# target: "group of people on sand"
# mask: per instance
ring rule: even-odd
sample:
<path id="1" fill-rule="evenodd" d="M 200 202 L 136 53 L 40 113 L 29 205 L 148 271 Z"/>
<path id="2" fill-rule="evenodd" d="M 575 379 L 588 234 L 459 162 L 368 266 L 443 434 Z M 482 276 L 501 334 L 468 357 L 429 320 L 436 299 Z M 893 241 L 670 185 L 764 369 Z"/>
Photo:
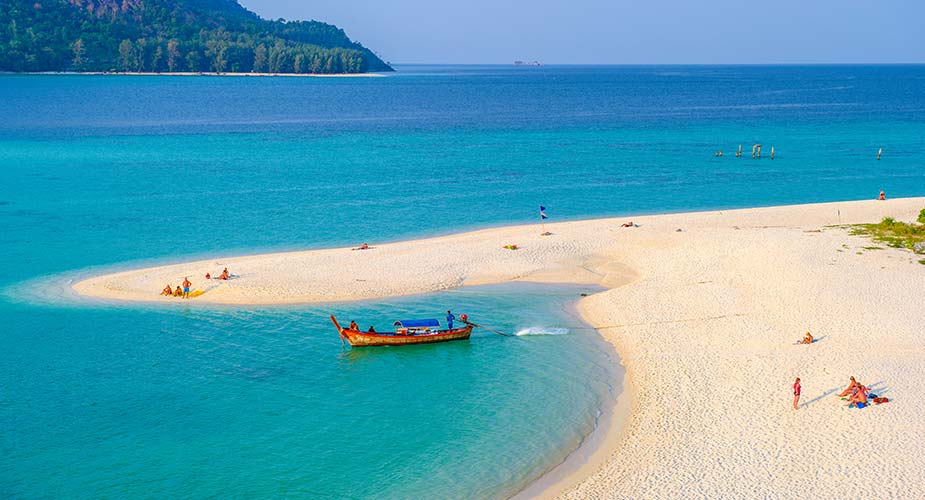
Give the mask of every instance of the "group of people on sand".
<path id="1" fill-rule="evenodd" d="M 848 407 L 852 407 L 863 408 L 868 405 L 869 398 L 871 399 L 878 404 L 889 402 L 889 398 L 883 398 L 871 393 L 870 389 L 856 380 L 854 376 L 851 376 L 848 386 L 840 393 L 836 396 L 846 401 Z M 801 394 L 801 379 L 797 377 L 793 385 L 793 395 L 794 393 L 793 406 L 794 410 L 798 409 L 798 405 Z"/>
<path id="2" fill-rule="evenodd" d="M 165 287 L 160 294 L 163 296 L 181 297 L 188 300 L 190 293 L 191 283 L 187 277 L 185 277 L 182 286 L 178 285 L 174 290 L 169 283 Z"/>
<path id="3" fill-rule="evenodd" d="M 875 394 L 870 394 L 870 389 L 856 380 L 854 376 L 851 375 L 849 385 L 837 396 L 847 401 L 847 406 L 852 407 L 864 408 L 868 403 L 868 399 L 872 399 L 878 404 L 890 401 L 886 398 L 880 398 Z M 801 393 L 801 379 L 797 377 L 793 385 L 793 409 L 798 409 L 798 405 Z M 815 340 L 812 334 L 807 331 L 802 340 L 797 342 L 797 344 L 812 344 Z"/>
<path id="4" fill-rule="evenodd" d="M 214 279 L 222 280 L 226 280 L 230 279 L 230 274 L 227 267 L 225 267 L 222 272 L 219 276 L 213 278 L 210 273 L 206 273 L 205 278 L 205 279 L 209 280 Z"/>

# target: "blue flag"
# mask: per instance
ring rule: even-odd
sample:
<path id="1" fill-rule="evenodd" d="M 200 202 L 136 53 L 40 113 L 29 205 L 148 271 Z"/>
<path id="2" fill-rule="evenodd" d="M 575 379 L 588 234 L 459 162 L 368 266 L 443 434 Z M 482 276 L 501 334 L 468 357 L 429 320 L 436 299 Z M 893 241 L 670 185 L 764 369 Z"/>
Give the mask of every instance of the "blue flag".
<path id="1" fill-rule="evenodd" d="M 548 218 L 548 217 L 545 212 L 546 208 L 545 207 L 541 205 L 539 208 L 540 210 L 540 216 L 542 220 L 544 220 Z"/>

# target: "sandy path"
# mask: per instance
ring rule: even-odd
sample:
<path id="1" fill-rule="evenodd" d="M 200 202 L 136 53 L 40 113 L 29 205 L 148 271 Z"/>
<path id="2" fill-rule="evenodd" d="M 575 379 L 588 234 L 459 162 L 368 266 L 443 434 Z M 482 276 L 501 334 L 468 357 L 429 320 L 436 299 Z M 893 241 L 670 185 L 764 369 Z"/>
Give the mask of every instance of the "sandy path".
<path id="1" fill-rule="evenodd" d="M 155 297 L 160 288 L 189 274 L 195 283 L 207 271 L 217 274 L 226 265 L 241 278 L 226 282 L 210 282 L 208 292 L 196 301 L 236 304 L 267 304 L 360 299 L 430 291 L 448 287 L 523 279 L 599 283 L 611 289 L 583 300 L 579 306 L 586 319 L 616 346 L 626 367 L 633 400 L 625 428 L 602 459 L 589 461 L 565 496 L 571 498 L 684 499 L 693 498 L 921 498 L 925 483 L 925 405 L 917 390 L 925 370 L 925 269 L 911 253 L 896 249 L 864 250 L 874 244 L 825 225 L 876 221 L 887 215 L 911 221 L 925 204 L 920 198 L 634 217 L 640 228 L 618 228 L 628 218 L 570 222 L 548 226 L 555 235 L 541 238 L 533 226 L 498 228 L 437 238 L 383 245 L 367 252 L 338 249 L 219 259 L 125 272 L 82 281 L 73 287 L 81 294 L 107 299 L 177 301 Z M 844 386 L 850 374 L 896 401 L 863 410 L 848 409 L 832 394 Z M 790 410 L 790 385 L 796 375 L 803 379 L 803 408 Z M 820 340 L 812 346 L 792 345 L 808 329 Z M 500 248 L 510 242 L 522 246 L 517 252 Z"/>

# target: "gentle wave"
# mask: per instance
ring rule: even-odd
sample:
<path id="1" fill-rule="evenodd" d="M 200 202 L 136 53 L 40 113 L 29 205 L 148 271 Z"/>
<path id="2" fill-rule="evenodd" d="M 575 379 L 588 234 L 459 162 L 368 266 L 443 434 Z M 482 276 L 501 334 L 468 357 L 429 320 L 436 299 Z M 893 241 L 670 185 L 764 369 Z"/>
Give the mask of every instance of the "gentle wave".
<path id="1" fill-rule="evenodd" d="M 540 335 L 564 335 L 569 333 L 569 329 L 565 328 L 530 327 L 518 330 L 515 334 L 517 336 Z"/>

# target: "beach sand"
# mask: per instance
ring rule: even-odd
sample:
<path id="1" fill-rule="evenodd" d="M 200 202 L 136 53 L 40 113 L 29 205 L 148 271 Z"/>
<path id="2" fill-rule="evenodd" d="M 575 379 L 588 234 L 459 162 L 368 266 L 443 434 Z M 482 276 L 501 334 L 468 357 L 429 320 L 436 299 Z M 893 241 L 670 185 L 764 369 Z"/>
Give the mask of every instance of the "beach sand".
<path id="1" fill-rule="evenodd" d="M 130 271 L 83 280 L 73 287 L 78 293 L 102 299 L 174 303 L 181 299 L 156 297 L 167 282 L 174 286 L 187 276 L 206 294 L 190 301 L 231 304 L 281 304 L 363 299 L 425 292 L 451 287 L 519 280 L 600 284 L 608 290 L 580 300 L 579 311 L 616 348 L 625 366 L 630 409 L 617 433 L 611 430 L 581 468 L 539 495 L 572 498 L 681 499 L 752 498 L 797 499 L 920 498 L 925 485 L 925 407 L 917 387 L 925 372 L 925 268 L 911 252 L 884 247 L 831 225 L 879 221 L 884 215 L 911 222 L 925 205 L 925 198 L 915 198 L 602 219 L 546 225 L 552 236 L 539 236 L 537 226 L 504 227 L 422 240 L 375 245 L 369 250 L 333 249 L 226 258 Z M 852 375 L 892 402 L 860 410 L 847 408 L 836 395 Z M 801 376 L 804 390 L 799 411 L 791 409 L 791 383 Z M 238 279 L 203 283 L 204 273 L 218 274 L 225 265 Z M 793 344 L 808 330 L 819 340 L 811 346 Z M 640 227 L 621 228 L 630 219 Z M 516 252 L 500 248 L 517 243 Z"/>

